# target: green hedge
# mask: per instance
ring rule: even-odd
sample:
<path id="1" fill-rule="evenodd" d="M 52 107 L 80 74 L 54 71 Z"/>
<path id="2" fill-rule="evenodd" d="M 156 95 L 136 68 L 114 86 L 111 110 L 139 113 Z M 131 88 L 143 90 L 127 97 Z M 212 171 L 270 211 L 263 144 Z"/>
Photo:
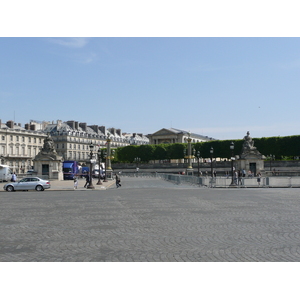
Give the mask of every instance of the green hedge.
<path id="1" fill-rule="evenodd" d="M 176 143 L 174 144 L 144 145 L 138 146 L 132 146 L 132 145 L 116 149 L 114 161 L 132 163 L 136 157 L 140 158 L 142 162 L 148 162 L 152 160 L 179 159 L 183 158 L 184 147 L 185 149 L 188 145 Z M 259 152 L 266 156 L 273 154 L 276 159 L 282 159 L 283 157 L 292 159 L 295 156 L 300 156 L 300 136 L 288 136 L 284 137 L 256 138 L 253 138 L 255 146 Z M 210 150 L 213 146 L 214 152 L 213 157 L 230 158 L 231 156 L 230 143 L 233 141 L 235 146 L 234 153 L 235 155 L 239 155 L 242 150 L 243 140 L 218 140 L 218 141 L 205 142 L 192 144 L 193 147 L 197 152 L 199 149 L 201 157 L 206 158 L 210 157 Z"/>

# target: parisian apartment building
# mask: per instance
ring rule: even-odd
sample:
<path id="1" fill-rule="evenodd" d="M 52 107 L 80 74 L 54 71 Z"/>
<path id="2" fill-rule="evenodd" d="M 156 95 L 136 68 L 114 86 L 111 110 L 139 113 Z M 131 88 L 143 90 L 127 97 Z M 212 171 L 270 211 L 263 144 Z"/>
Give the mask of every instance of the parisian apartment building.
<path id="1" fill-rule="evenodd" d="M 0 164 L 9 165 L 13 172 L 19 173 L 25 173 L 33 167 L 33 160 L 43 146 L 43 143 L 48 134 L 52 137 L 58 154 L 62 156 L 64 160 L 76 160 L 84 164 L 88 161 L 90 153 L 89 145 L 93 142 L 95 154 L 100 148 L 106 148 L 107 139 L 111 139 L 111 147 L 116 148 L 129 145 L 136 145 L 149 144 L 149 139 L 142 134 L 132 133 L 122 133 L 121 129 L 107 128 L 105 126 L 91 125 L 75 121 L 68 121 L 64 122 L 60 120 L 49 122 L 44 121 L 42 122 L 32 120 L 23 127 L 20 124 L 10 120 L 3 124 L 0 119 Z"/>

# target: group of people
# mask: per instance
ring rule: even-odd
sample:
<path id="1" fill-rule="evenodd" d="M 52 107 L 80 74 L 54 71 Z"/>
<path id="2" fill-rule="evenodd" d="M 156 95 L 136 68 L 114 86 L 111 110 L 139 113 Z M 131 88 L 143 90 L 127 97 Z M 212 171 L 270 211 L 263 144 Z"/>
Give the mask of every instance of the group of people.
<path id="1" fill-rule="evenodd" d="M 117 188 L 121 187 L 121 182 L 120 184 L 121 180 L 119 174 L 115 173 L 116 186 Z M 85 175 L 86 181 L 84 187 L 85 188 L 87 188 L 90 182 L 90 178 L 89 174 L 87 174 Z M 75 175 L 73 179 L 74 181 L 74 190 L 78 188 L 78 177 L 76 176 Z"/>

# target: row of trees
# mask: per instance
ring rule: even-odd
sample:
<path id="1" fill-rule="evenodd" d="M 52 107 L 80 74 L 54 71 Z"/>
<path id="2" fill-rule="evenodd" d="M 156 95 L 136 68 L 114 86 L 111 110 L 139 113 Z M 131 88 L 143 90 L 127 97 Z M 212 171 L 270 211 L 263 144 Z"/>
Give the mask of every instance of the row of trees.
<path id="1" fill-rule="evenodd" d="M 118 148 L 115 152 L 115 162 L 134 162 L 135 158 L 139 157 L 142 162 L 148 162 L 152 160 L 181 159 L 184 155 L 184 149 L 187 148 L 187 144 L 182 144 L 177 143 L 173 144 L 166 144 L 150 145 L 132 146 L 134 145 Z M 300 156 L 300 136 L 288 136 L 286 137 L 254 138 L 254 145 L 263 155 L 267 156 L 271 154 L 275 156 L 276 159 L 289 158 L 291 159 L 296 156 Z M 192 144 L 192 146 L 196 151 L 200 151 L 201 158 L 210 158 L 210 150 L 212 146 L 214 150 L 213 157 L 230 158 L 231 154 L 230 146 L 231 140 L 224 140 L 222 141 L 212 141 Z M 233 140 L 235 148 L 234 152 L 237 156 L 242 150 L 243 140 Z"/>

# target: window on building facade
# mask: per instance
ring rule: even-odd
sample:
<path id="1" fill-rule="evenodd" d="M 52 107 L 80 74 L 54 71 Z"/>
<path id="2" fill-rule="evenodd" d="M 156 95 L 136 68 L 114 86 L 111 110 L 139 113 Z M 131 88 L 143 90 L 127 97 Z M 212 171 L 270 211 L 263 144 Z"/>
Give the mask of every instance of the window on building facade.
<path id="1" fill-rule="evenodd" d="M 28 137 L 28 142 L 31 142 L 31 137 Z"/>
<path id="2" fill-rule="evenodd" d="M 5 136 L 3 134 L 2 139 L 3 142 L 5 140 Z"/>
<path id="3" fill-rule="evenodd" d="M 13 137 L 14 136 L 10 135 L 10 141 L 13 141 Z"/>
<path id="4" fill-rule="evenodd" d="M 34 143 L 36 143 L 36 138 L 34 138 Z"/>
<path id="5" fill-rule="evenodd" d="M 10 154 L 13 155 L 13 146 L 10 146 Z"/>
<path id="6" fill-rule="evenodd" d="M 19 136 L 16 136 L 16 140 L 18 143 L 19 139 Z"/>
<path id="7" fill-rule="evenodd" d="M 23 135 L 22 140 L 22 142 L 25 142 L 25 137 Z"/>
<path id="8" fill-rule="evenodd" d="M 22 154 L 24 157 L 25 153 L 25 147 L 22 147 Z"/>

